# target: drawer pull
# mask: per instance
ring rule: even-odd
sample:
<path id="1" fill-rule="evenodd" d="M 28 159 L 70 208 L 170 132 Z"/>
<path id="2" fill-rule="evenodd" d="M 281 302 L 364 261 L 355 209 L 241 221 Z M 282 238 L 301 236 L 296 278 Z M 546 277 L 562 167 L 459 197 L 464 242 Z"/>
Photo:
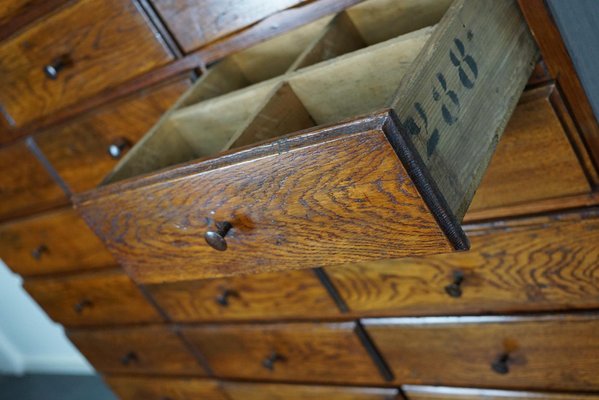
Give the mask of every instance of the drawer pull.
<path id="1" fill-rule="evenodd" d="M 461 285 L 464 279 L 464 275 L 462 271 L 454 271 L 453 276 L 453 282 L 445 287 L 445 291 L 450 297 L 457 298 L 461 297 L 462 293 Z"/>
<path id="2" fill-rule="evenodd" d="M 227 250 L 227 243 L 225 237 L 229 231 L 233 226 L 228 222 L 217 222 L 216 225 L 217 231 L 210 231 L 206 232 L 204 236 L 206 241 L 210 246 L 216 250 L 223 251 Z"/>
<path id="3" fill-rule="evenodd" d="M 507 374 L 509 371 L 509 367 L 508 363 L 509 359 L 510 358 L 508 353 L 501 353 L 497 358 L 491 365 L 492 370 L 499 374 Z"/>
<path id="4" fill-rule="evenodd" d="M 38 246 L 33 250 L 32 249 L 31 255 L 35 260 L 39 261 L 44 253 L 49 253 L 49 249 L 48 248 L 45 244 L 42 244 Z"/>
<path id="5" fill-rule="evenodd" d="M 119 159 L 127 149 L 131 147 L 131 142 L 125 138 L 119 137 L 109 144 L 107 148 L 107 152 L 111 158 L 115 159 Z"/>
<path id="6" fill-rule="evenodd" d="M 82 300 L 74 306 L 74 309 L 77 314 L 81 314 L 85 308 L 89 308 L 93 307 L 93 302 L 87 299 L 84 299 Z"/>
<path id="7" fill-rule="evenodd" d="M 218 304 L 226 308 L 229 304 L 229 298 L 232 297 L 236 298 L 240 298 L 240 296 L 238 292 L 234 290 L 224 289 L 222 293 L 217 296 L 215 300 Z"/>
<path id="8" fill-rule="evenodd" d="M 60 71 L 66 67 L 67 67 L 73 64 L 68 55 L 63 55 L 53 60 L 50 64 L 44 66 L 44 72 L 47 77 L 52 80 L 56 80 Z"/>
<path id="9" fill-rule="evenodd" d="M 123 366 L 127 366 L 133 363 L 138 363 L 139 359 L 136 352 L 131 351 L 122 357 L 120 361 Z"/>
<path id="10" fill-rule="evenodd" d="M 275 352 L 272 352 L 271 354 L 262 361 L 262 366 L 267 369 L 271 371 L 274 370 L 275 364 L 278 361 L 285 361 L 285 357 Z"/>

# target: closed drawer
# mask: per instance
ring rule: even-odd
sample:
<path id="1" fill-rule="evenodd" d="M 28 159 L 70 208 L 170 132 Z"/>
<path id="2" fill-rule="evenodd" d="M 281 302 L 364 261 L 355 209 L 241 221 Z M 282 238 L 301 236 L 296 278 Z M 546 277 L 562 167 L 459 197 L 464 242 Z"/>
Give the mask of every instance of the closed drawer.
<path id="1" fill-rule="evenodd" d="M 315 273 L 310 270 L 302 270 L 216 279 L 181 282 L 145 286 L 149 293 L 155 300 L 159 307 L 174 321 L 183 322 L 221 320 L 273 319 L 286 318 L 313 318 L 337 315 L 338 309 Z"/>
<path id="2" fill-rule="evenodd" d="M 117 162 L 158 119 L 163 112 L 190 86 L 190 80 L 186 78 L 157 88 L 150 89 L 137 93 L 134 97 L 111 104 L 60 127 L 35 136 L 35 140 L 42 152 L 72 192 L 79 192 L 95 187 Z"/>
<path id="3" fill-rule="evenodd" d="M 15 126 L 21 126 L 30 121 L 49 114 L 109 87 L 166 63 L 173 58 L 139 10 L 135 2 L 128 0 L 82 0 L 73 4 L 0 45 L 0 104 L 9 123 Z"/>
<path id="4" fill-rule="evenodd" d="M 599 396 L 586 394 L 564 393 L 533 392 L 479 389 L 432 386 L 423 386 L 403 385 L 402 390 L 408 400 L 482 400 L 487 399 L 491 400 L 502 399 L 536 399 L 559 400 L 597 400 Z"/>
<path id="5" fill-rule="evenodd" d="M 232 382 L 223 382 L 224 389 L 231 400 L 317 400 L 325 399 L 338 400 L 389 400 L 400 399 L 397 389 L 357 387 L 311 386 L 303 385 L 271 384 L 259 384 Z"/>
<path id="6" fill-rule="evenodd" d="M 9 219 L 47 209 L 63 204 L 68 204 L 68 199 L 63 191 L 29 149 L 23 141 L 0 148 L 0 170 L 4 173 L 0 174 L 0 220 Z"/>
<path id="7" fill-rule="evenodd" d="M 80 274 L 61 278 L 41 278 L 25 280 L 24 287 L 27 291 L 42 307 L 51 318 L 62 325 L 71 326 L 110 325 L 128 323 L 159 322 L 163 320 L 158 313 L 148 302 L 134 283 L 120 269 L 95 273 Z"/>
<path id="8" fill-rule="evenodd" d="M 470 231 L 472 248 L 469 252 L 358 264 L 329 268 L 325 270 L 351 312 L 366 313 L 382 315 L 417 315 L 470 314 L 569 309 L 590 309 L 599 307 L 599 218 L 583 218 L 575 214 L 561 221 L 555 216 L 551 218 L 513 220 L 494 227 Z"/>
<path id="9" fill-rule="evenodd" d="M 594 314 L 552 316 L 449 317 L 370 319 L 363 321 L 368 333 L 394 373 L 395 381 L 407 384 L 425 384 L 551 390 L 579 390 L 590 391 L 599 389 L 599 340 L 596 334 L 599 324 L 599 318 Z"/>
<path id="10" fill-rule="evenodd" d="M 369 356 L 356 333 L 354 323 L 294 323 L 292 324 L 257 325 L 212 325 L 183 329 L 183 334 L 201 353 L 216 376 L 222 377 L 324 382 L 349 382 L 358 383 L 382 381 L 381 377 L 374 362 Z"/>
<path id="11" fill-rule="evenodd" d="M 69 0 L 4 0 L 0 6 L 0 40 L 3 40 L 16 32 L 22 27 L 67 2 Z"/>
<path id="12" fill-rule="evenodd" d="M 228 400 L 221 390 L 218 382 L 212 380 L 202 379 L 181 378 L 141 377 L 129 377 L 111 376 L 105 378 L 106 382 L 121 400 L 167 400 Z"/>
<path id="13" fill-rule="evenodd" d="M 67 208 L 20 220 L 7 223 L 0 225 L 0 258 L 15 272 L 24 276 L 44 275 L 53 273 L 100 268 L 114 265 L 115 261 L 102 243 L 87 226 L 74 210 Z"/>
<path id="14" fill-rule="evenodd" d="M 205 376 L 205 372 L 203 368 L 189 351 L 181 339 L 169 328 L 165 326 L 149 326 L 136 328 L 117 328 L 97 330 L 68 330 L 68 337 L 77 347 L 94 367 L 101 372 L 112 374 L 160 374 Z"/>

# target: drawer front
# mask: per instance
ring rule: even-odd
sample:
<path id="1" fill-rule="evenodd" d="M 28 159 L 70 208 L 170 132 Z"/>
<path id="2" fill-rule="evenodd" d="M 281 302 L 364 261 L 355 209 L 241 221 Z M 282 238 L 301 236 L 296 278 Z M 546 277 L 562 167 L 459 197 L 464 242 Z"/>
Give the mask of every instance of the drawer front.
<path id="1" fill-rule="evenodd" d="M 229 400 L 223 393 L 219 387 L 219 384 L 215 381 L 204 379 L 178 378 L 166 378 L 154 377 L 150 378 L 140 377 L 129 377 L 111 376 L 105 378 L 106 382 L 121 400 L 164 400 L 168 399 L 173 400 Z"/>
<path id="2" fill-rule="evenodd" d="M 335 304 L 312 270 L 296 271 L 251 275 L 229 278 L 203 280 L 146 286 L 147 290 L 159 306 L 174 321 L 186 322 L 197 321 L 245 319 L 310 318 L 331 316 L 339 313 Z"/>
<path id="3" fill-rule="evenodd" d="M 599 389 L 599 337 L 595 334 L 599 328 L 599 317 L 595 315 L 560 316 L 556 315 L 535 317 L 449 317 L 373 319 L 364 321 L 368 333 L 394 373 L 396 382 L 404 384 L 427 384 L 461 386 L 484 386 L 500 388 L 555 390 L 582 390 L 587 391 Z"/>
<path id="4" fill-rule="evenodd" d="M 24 287 L 27 291 L 42 307 L 51 318 L 57 322 L 67 326 L 106 325 L 129 323 L 158 322 L 162 320 L 158 313 L 148 302 L 133 282 L 120 270 L 113 270 L 104 272 L 85 274 L 62 278 L 47 278 L 29 279 L 24 282 Z"/>
<path id="5" fill-rule="evenodd" d="M 147 132 L 158 119 L 190 85 L 191 81 L 187 78 L 158 88 L 143 91 L 128 99 L 114 103 L 57 129 L 48 131 L 36 136 L 35 140 L 48 160 L 73 192 L 80 192 L 96 187 L 127 151 L 132 146 Z"/>
<path id="6" fill-rule="evenodd" d="M 216 376 L 223 377 L 268 379 L 296 381 L 331 382 L 351 382 L 358 383 L 382 381 L 382 377 L 354 331 L 355 323 L 295 323 L 293 324 L 258 325 L 213 325 L 184 329 L 183 334 L 201 353 Z"/>
<path id="7" fill-rule="evenodd" d="M 402 390 L 408 400 L 496 400 L 505 399 L 509 400 L 524 399 L 565 400 L 598 400 L 599 396 L 586 394 L 533 392 L 477 389 L 433 386 L 425 386 L 403 385 Z"/>
<path id="8" fill-rule="evenodd" d="M 139 11 L 134 1 L 127 0 L 81 0 L 55 14 L 2 44 L 0 48 L 0 103 L 11 125 L 20 126 L 39 117 L 47 115 L 88 96 L 166 63 L 173 58 Z M 54 76 L 51 71 L 57 71 Z"/>
<path id="9" fill-rule="evenodd" d="M 533 224 L 533 220 L 525 220 L 531 225 L 510 229 L 499 228 L 479 234 L 470 234 L 472 248 L 469 252 L 348 265 L 340 267 L 327 268 L 326 272 L 351 312 L 393 316 L 416 315 L 470 314 L 569 309 L 591 309 L 599 306 L 599 218 Z"/>
<path id="10" fill-rule="evenodd" d="M 87 226 L 74 210 L 67 208 L 33 217 L 0 225 L 0 258 L 15 272 L 24 276 L 30 276 L 79 270 L 94 269 L 114 265 L 115 261 L 102 243 Z"/>
<path id="11" fill-rule="evenodd" d="M 2 173 L 0 177 L 0 220 L 12 218 L 47 209 L 63 204 L 67 204 L 68 200 L 64 192 L 55 182 L 42 165 L 30 151 L 24 142 L 19 142 L 15 144 L 0 148 L 0 169 Z"/>
<path id="12" fill-rule="evenodd" d="M 3 40 L 11 35 L 27 24 L 57 8 L 69 0 L 3 0 L 0 4 L 0 40 Z"/>
<path id="13" fill-rule="evenodd" d="M 320 386 L 293 385 L 283 384 L 260 384 L 229 382 L 224 382 L 222 386 L 231 400 L 320 400 L 324 399 L 337 400 L 389 400 L 400 399 L 397 389 L 344 387 Z"/>
<path id="14" fill-rule="evenodd" d="M 71 340 L 96 369 L 103 373 L 144 374 L 157 374 L 190 375 L 204 376 L 205 372 L 203 368 L 189 351 L 183 341 L 171 330 L 167 327 L 161 326 L 152 326 L 148 327 L 108 329 L 98 330 L 68 330 L 68 336 Z"/>

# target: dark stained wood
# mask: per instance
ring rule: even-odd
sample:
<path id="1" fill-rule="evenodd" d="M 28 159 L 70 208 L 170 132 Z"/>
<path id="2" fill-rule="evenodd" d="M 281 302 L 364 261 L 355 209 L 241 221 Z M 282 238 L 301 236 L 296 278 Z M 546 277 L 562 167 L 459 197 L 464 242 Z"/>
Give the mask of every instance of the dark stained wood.
<path id="1" fill-rule="evenodd" d="M 293 271 L 241 276 L 237 277 L 161 284 L 146 286 L 147 290 L 162 310 L 174 321 L 185 322 L 219 320 L 268 320 L 282 318 L 314 318 L 338 315 L 338 309 L 312 270 Z"/>
<path id="2" fill-rule="evenodd" d="M 102 243 L 85 224 L 85 223 L 71 207 L 58 210 L 21 220 L 16 220 L 0 225 L 0 258 L 15 272 L 24 276 L 42 275 L 62 272 L 95 269 L 114 265 L 115 261 Z"/>
<path id="3" fill-rule="evenodd" d="M 121 400 L 163 400 L 167 399 L 174 400 L 229 400 L 222 391 L 218 382 L 213 380 L 188 378 L 169 378 L 141 377 L 110 376 L 105 378 L 105 380 L 112 390 L 118 395 Z"/>
<path id="4" fill-rule="evenodd" d="M 193 163 L 143 178 L 106 186 L 74 198 L 78 208 L 86 220 L 136 281 L 148 283 L 217 277 L 252 272 L 265 272 L 383 258 L 450 252 L 453 248 L 411 181 L 388 140 L 400 140 L 389 127 L 391 121 L 385 112 L 376 116 L 277 140 L 278 141 L 199 163 Z M 229 221 L 233 227 L 226 237 L 228 251 L 216 251 L 205 242 L 203 235 L 220 221 Z"/>
<path id="5" fill-rule="evenodd" d="M 370 388 L 322 386 L 316 386 L 279 384 L 224 382 L 223 387 L 225 391 L 231 400 L 320 400 L 324 399 L 337 400 L 386 400 L 401 399 L 398 394 L 396 389 L 378 388 Z"/>
<path id="6" fill-rule="evenodd" d="M 518 0 L 519 5 L 538 44 L 549 73 L 555 78 L 562 93 L 586 143 L 594 161 L 595 167 L 599 166 L 599 124 L 594 114 L 559 31 L 552 17 L 548 8 L 543 0 Z"/>
<path id="7" fill-rule="evenodd" d="M 466 386 L 542 390 L 578 390 L 591 391 L 599 389 L 599 339 L 596 333 L 599 326 L 599 317 L 594 314 L 584 315 L 513 317 L 506 316 L 490 317 L 449 317 L 372 319 L 364 321 L 367 331 L 393 371 L 397 383 L 414 384 Z M 490 366 L 506 353 L 508 373 L 498 373 Z"/>
<path id="8" fill-rule="evenodd" d="M 101 372 L 112 374 L 149 374 L 205 376 L 206 373 L 203 368 L 189 351 L 181 339 L 168 326 L 145 326 L 147 327 L 90 330 L 90 329 L 71 330 L 67 332 L 69 338 L 77 347 L 94 367 Z"/>
<path id="9" fill-rule="evenodd" d="M 531 86 L 544 84 L 549 83 L 552 79 L 543 60 L 538 61 L 527 83 L 527 86 Z"/>
<path id="10" fill-rule="evenodd" d="M 40 211 L 68 203 L 67 196 L 29 149 L 23 140 L 12 145 L 0 148 L 0 196 L 0 221 Z"/>
<path id="11" fill-rule="evenodd" d="M 120 139 L 124 139 L 133 146 L 190 85 L 190 80 L 185 78 L 154 89 L 147 89 L 130 98 L 109 105 L 63 126 L 35 136 L 35 140 L 48 160 L 74 193 L 90 189 L 98 185 L 118 161 L 108 154 L 108 145 Z"/>
<path id="12" fill-rule="evenodd" d="M 199 351 L 205 358 L 216 376 L 223 377 L 294 381 L 350 383 L 365 383 L 382 381 L 377 368 L 354 332 L 355 325 L 352 321 L 345 323 L 305 323 L 258 325 L 206 325 L 182 330 L 183 334 Z M 277 359 L 270 370 L 265 366 L 266 360 L 276 353 Z"/>
<path id="13" fill-rule="evenodd" d="M 0 3 L 0 41 L 1 41 L 12 35 L 20 29 L 39 18 L 65 4 L 70 0 L 5 0 Z"/>
<path id="14" fill-rule="evenodd" d="M 132 1 L 111 0 L 82 0 L 50 16 L 34 26 L 0 45 L 0 71 L 2 78 L 0 82 L 0 103 L 12 126 L 21 126 L 37 118 L 50 114 L 79 100 L 171 61 L 173 57 L 155 36 L 153 31 Z M 60 71 L 56 80 L 50 80 L 44 75 L 43 68 L 62 55 L 68 55 L 71 65 Z"/>
<path id="15" fill-rule="evenodd" d="M 26 279 L 23 286 L 53 320 L 63 325 L 71 327 L 101 325 L 111 325 L 133 323 L 160 322 L 162 319 L 155 308 L 148 302 L 139 289 L 125 273 L 119 269 L 95 273 L 79 274 L 67 277 Z"/>
<path id="16" fill-rule="evenodd" d="M 587 309 L 599 309 L 599 218 L 567 221 L 539 222 L 517 229 L 491 229 L 486 232 L 473 232 L 470 237 L 472 246 L 470 252 L 357 264 L 325 269 L 350 310 L 357 315 L 371 314 L 395 316 L 408 315 L 442 315 L 498 313 L 548 310 Z M 449 296 L 444 288 L 452 283 L 456 272 L 463 274 L 460 297 L 454 298 Z"/>
<path id="17" fill-rule="evenodd" d="M 408 400 L 471 400 L 528 399 L 567 400 L 595 400 L 599 399 L 599 395 L 587 394 L 565 393 L 529 392 L 486 389 L 458 388 L 434 386 L 425 386 L 405 385 L 401 388 Z"/>

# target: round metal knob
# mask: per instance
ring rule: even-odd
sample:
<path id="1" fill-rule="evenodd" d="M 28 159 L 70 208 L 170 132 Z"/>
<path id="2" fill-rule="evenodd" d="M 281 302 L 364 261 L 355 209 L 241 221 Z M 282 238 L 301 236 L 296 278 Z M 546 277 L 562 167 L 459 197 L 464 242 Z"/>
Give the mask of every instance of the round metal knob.
<path id="1" fill-rule="evenodd" d="M 225 237 L 229 231 L 233 226 L 228 222 L 216 222 L 216 231 L 209 231 L 205 233 L 204 237 L 206 241 L 210 246 L 216 250 L 223 251 L 227 250 L 227 243 Z"/>
<path id="2" fill-rule="evenodd" d="M 285 358 L 281 355 L 275 352 L 272 352 L 271 354 L 262 361 L 262 366 L 267 369 L 272 371 L 273 370 L 274 370 L 275 363 L 278 361 L 285 361 Z"/>
<path id="3" fill-rule="evenodd" d="M 238 291 L 226 289 L 214 299 L 220 305 L 226 308 L 229 304 L 229 298 L 232 297 L 236 298 L 240 298 Z"/>
<path id="4" fill-rule="evenodd" d="M 90 300 L 86 299 L 83 299 L 73 307 L 75 312 L 78 314 L 81 314 L 85 308 L 90 308 L 94 305 L 93 304 Z"/>
<path id="5" fill-rule="evenodd" d="M 67 55 L 63 55 L 56 58 L 48 65 L 44 66 L 43 70 L 45 74 L 48 78 L 52 80 L 56 80 L 60 71 L 66 67 L 72 64 L 70 59 Z"/>
<path id="6" fill-rule="evenodd" d="M 445 287 L 445 291 L 450 297 L 457 298 L 461 297 L 462 291 L 461 285 L 464 279 L 464 275 L 462 271 L 454 271 L 453 276 L 453 282 Z"/>
<path id="7" fill-rule="evenodd" d="M 510 358 L 508 353 L 501 353 L 491 365 L 492 370 L 499 374 L 507 374 L 509 371 L 509 367 L 508 363 Z"/>
<path id="8" fill-rule="evenodd" d="M 131 147 L 131 143 L 126 139 L 121 137 L 116 139 L 107 146 L 107 152 L 111 158 L 115 159 L 119 159 L 127 149 Z"/>
<path id="9" fill-rule="evenodd" d="M 49 249 L 48 248 L 45 244 L 41 244 L 33 250 L 31 251 L 31 255 L 34 259 L 39 261 L 44 253 L 49 253 Z"/>
<path id="10" fill-rule="evenodd" d="M 135 363 L 139 361 L 139 359 L 136 353 L 132 351 L 131 351 L 122 357 L 120 361 L 122 365 L 127 366 L 133 363 Z"/>

